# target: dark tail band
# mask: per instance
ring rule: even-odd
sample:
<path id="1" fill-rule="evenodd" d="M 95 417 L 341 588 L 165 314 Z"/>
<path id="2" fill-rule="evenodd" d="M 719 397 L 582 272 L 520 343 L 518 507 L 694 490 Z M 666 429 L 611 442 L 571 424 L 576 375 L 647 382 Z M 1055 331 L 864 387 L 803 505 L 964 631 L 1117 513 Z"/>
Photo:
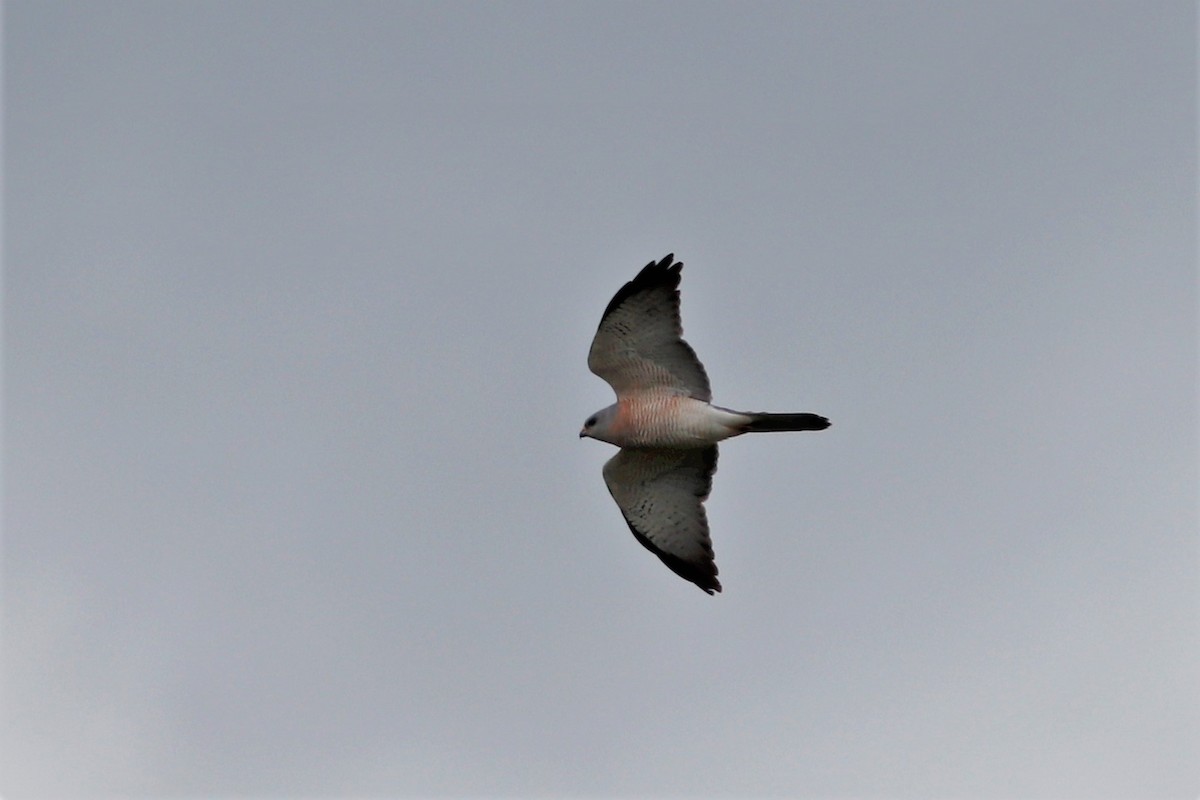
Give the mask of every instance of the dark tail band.
<path id="1" fill-rule="evenodd" d="M 818 431 L 830 427 L 830 421 L 822 416 L 810 413 L 752 413 L 750 422 L 745 427 L 746 432 Z"/>

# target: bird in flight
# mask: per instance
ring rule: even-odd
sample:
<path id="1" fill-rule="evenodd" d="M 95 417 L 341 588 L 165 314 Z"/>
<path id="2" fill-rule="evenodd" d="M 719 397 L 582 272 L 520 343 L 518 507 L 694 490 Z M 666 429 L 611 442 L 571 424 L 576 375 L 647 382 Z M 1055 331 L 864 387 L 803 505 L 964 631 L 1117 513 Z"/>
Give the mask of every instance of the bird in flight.
<path id="1" fill-rule="evenodd" d="M 579 435 L 617 445 L 621 450 L 603 466 L 603 478 L 635 538 L 677 574 L 711 595 L 721 589 L 703 503 L 709 495 L 717 461 L 717 442 L 749 432 L 816 431 L 830 427 L 829 420 L 818 414 L 739 412 L 711 404 L 710 380 L 692 348 L 682 338 L 679 288 L 683 264 L 669 254 L 660 261 L 650 263 L 616 293 L 605 310 L 588 354 L 588 368 L 613 387 L 618 401 L 587 418 Z"/>

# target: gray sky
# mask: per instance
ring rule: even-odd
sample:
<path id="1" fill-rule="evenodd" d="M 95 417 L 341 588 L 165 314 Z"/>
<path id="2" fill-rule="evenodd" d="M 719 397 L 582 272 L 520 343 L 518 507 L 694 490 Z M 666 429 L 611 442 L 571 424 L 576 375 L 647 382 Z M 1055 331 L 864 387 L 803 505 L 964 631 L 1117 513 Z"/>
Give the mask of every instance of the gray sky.
<path id="1" fill-rule="evenodd" d="M 417 4 L 7 2 L 4 20 L 4 323 L 3 794 L 7 797 L 111 795 L 395 796 L 1194 797 L 1200 792 L 1197 580 L 1196 9 L 1193 3 Z M 723 406 L 827 414 L 834 427 L 820 434 L 745 437 L 724 445 L 709 511 L 724 593 L 711 598 L 673 575 L 632 539 L 600 476 L 612 448 L 576 437 L 583 418 L 612 401 L 609 388 L 586 370 L 585 353 L 607 299 L 644 264 L 670 252 L 684 261 L 683 323 Z"/>

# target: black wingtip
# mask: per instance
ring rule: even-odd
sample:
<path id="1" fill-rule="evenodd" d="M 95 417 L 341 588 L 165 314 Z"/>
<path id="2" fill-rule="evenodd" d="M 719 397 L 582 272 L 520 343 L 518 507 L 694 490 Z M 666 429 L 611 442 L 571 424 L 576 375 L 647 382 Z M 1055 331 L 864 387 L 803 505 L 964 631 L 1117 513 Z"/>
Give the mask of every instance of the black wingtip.
<path id="1" fill-rule="evenodd" d="M 690 562 L 666 552 L 657 547 L 634 527 L 626 517 L 626 522 L 637 541 L 659 558 L 669 569 L 680 577 L 692 583 L 710 595 L 721 591 L 722 587 L 717 577 L 719 571 L 712 557 L 711 548 L 708 552 L 709 558 L 707 562 Z"/>
<path id="2" fill-rule="evenodd" d="M 623 285 L 613 297 L 603 313 L 602 319 L 618 307 L 628 298 L 644 290 L 664 286 L 674 290 L 679 287 L 683 262 L 675 262 L 673 253 L 669 253 L 658 262 L 652 261 L 642 268 L 632 280 Z"/>

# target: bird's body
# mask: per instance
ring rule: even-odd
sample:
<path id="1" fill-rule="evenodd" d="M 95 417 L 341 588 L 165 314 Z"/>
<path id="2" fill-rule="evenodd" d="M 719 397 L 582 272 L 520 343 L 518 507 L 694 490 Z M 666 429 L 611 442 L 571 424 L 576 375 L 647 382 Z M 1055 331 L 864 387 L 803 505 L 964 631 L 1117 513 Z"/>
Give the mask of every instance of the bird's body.
<path id="1" fill-rule="evenodd" d="M 708 377 L 691 347 L 681 339 L 678 289 L 682 264 L 674 261 L 673 254 L 648 265 L 618 291 L 606 309 L 588 355 L 589 368 L 613 387 L 618 401 L 588 418 L 579 436 L 599 439 L 623 449 L 604 466 L 604 480 L 636 538 L 674 571 L 710 593 L 721 590 L 702 503 L 708 496 L 717 458 L 716 442 L 748 432 L 821 430 L 829 426 L 828 420 L 816 414 L 774 414 L 736 411 L 712 405 Z"/>
<path id="2" fill-rule="evenodd" d="M 610 423 L 604 428 L 589 436 L 620 447 L 636 447 L 687 448 L 704 447 L 738 434 L 738 425 L 745 423 L 743 416 L 700 400 L 668 391 L 649 391 L 628 395 L 601 412 Z"/>

